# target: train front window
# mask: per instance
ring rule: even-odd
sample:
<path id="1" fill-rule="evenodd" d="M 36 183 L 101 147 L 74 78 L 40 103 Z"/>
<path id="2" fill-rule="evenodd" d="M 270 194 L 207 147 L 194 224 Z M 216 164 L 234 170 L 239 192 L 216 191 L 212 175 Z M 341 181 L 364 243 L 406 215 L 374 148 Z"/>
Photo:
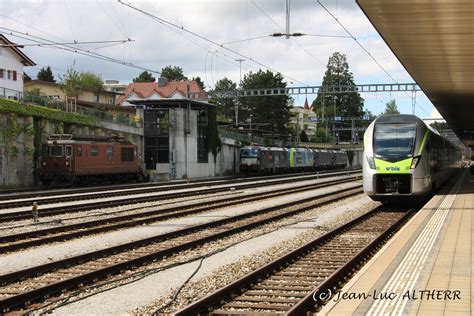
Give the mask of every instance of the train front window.
<path id="1" fill-rule="evenodd" d="M 60 145 L 50 146 L 50 156 L 53 157 L 62 157 L 63 155 L 63 146 Z"/>
<path id="2" fill-rule="evenodd" d="M 242 148 L 240 152 L 240 156 L 246 158 L 257 158 L 258 156 L 258 149 L 254 148 Z"/>
<path id="3" fill-rule="evenodd" d="M 388 160 L 394 160 L 408 157 L 412 155 L 415 143 L 416 129 L 416 123 L 399 123 L 397 124 L 387 123 L 376 124 L 374 134 L 374 151 L 375 157 L 377 157 Z"/>
<path id="4" fill-rule="evenodd" d="M 71 157 L 72 155 L 72 146 L 66 146 L 65 149 L 66 153 L 66 157 Z"/>

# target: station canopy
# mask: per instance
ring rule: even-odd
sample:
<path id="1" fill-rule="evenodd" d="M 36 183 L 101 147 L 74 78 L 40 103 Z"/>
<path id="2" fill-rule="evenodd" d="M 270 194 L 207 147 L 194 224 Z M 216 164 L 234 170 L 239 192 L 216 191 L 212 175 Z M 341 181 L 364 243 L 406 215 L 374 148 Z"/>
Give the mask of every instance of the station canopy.
<path id="1" fill-rule="evenodd" d="M 399 0 L 395 1 L 379 0 L 357 0 L 358 4 L 401 63 L 431 101 L 453 130 L 465 145 L 474 148 L 474 0 Z"/>

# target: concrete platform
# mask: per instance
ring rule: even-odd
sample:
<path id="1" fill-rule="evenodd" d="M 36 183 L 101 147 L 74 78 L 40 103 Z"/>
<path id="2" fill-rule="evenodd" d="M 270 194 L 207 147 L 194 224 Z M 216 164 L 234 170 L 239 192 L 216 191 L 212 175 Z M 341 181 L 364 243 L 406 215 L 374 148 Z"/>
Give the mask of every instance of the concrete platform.
<path id="1" fill-rule="evenodd" d="M 472 315 L 474 311 L 474 302 L 472 296 L 474 281 L 473 277 L 474 267 L 473 261 L 474 207 L 474 178 L 466 168 L 459 177 L 454 185 L 433 197 L 426 206 L 415 215 L 342 289 L 331 298 L 317 315 Z"/>

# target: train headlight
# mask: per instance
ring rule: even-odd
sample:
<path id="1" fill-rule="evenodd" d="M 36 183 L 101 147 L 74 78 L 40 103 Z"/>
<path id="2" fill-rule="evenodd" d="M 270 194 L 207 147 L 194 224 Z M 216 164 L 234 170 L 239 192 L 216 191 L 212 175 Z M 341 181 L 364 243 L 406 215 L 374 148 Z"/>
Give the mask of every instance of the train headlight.
<path id="1" fill-rule="evenodd" d="M 46 166 L 46 162 L 42 162 L 42 166 Z"/>
<path id="2" fill-rule="evenodd" d="M 66 162 L 65 165 L 68 166 L 69 166 L 69 162 Z"/>
<path id="3" fill-rule="evenodd" d="M 415 158 L 414 156 L 411 164 L 410 169 L 414 169 L 416 168 L 418 164 L 421 159 L 421 156 L 416 156 Z"/>
<path id="4" fill-rule="evenodd" d="M 370 168 L 372 169 L 376 169 L 375 162 L 374 163 L 374 158 L 372 157 L 367 157 L 367 161 Z"/>

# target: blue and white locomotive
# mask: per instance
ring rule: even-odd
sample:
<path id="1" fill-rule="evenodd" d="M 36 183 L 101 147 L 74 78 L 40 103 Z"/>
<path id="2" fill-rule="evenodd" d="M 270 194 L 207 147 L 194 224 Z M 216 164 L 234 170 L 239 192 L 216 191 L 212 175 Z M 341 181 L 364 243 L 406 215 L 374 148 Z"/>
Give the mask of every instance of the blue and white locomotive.
<path id="1" fill-rule="evenodd" d="M 254 145 L 241 148 L 240 153 L 240 171 L 243 173 L 275 173 L 305 171 L 324 170 L 344 168 L 348 165 L 347 153 L 343 151 L 302 148 L 291 148 L 269 147 Z"/>

